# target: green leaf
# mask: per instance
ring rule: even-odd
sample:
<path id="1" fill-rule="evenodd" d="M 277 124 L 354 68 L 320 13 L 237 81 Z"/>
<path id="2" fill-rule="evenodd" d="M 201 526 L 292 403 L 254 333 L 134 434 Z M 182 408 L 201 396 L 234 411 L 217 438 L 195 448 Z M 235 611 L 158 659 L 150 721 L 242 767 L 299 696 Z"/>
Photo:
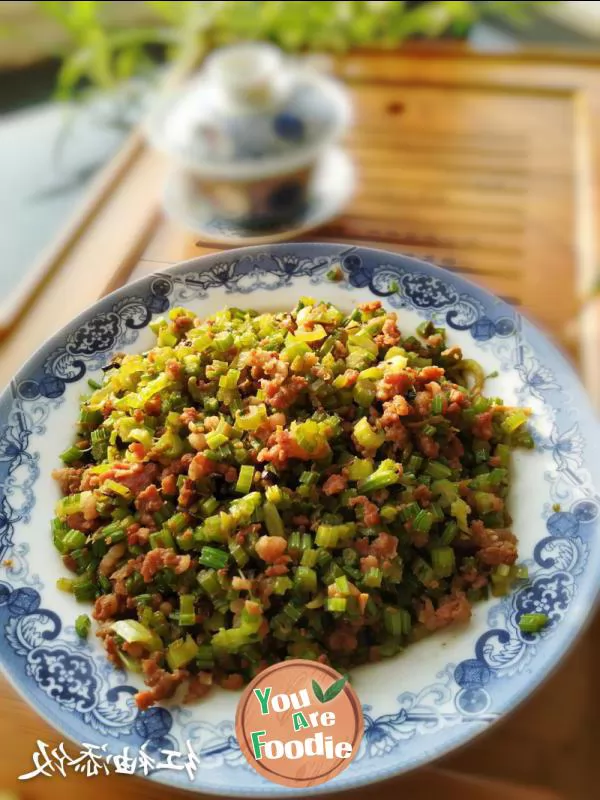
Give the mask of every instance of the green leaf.
<path id="1" fill-rule="evenodd" d="M 56 0 L 39 0 L 36 4 L 40 10 L 60 23 L 68 27 L 70 26 L 70 17 L 68 9 L 65 4 Z"/>
<path id="2" fill-rule="evenodd" d="M 90 65 L 94 55 L 88 47 L 77 51 L 70 57 L 64 60 L 59 71 L 55 93 L 58 100 L 66 100 L 71 97 L 80 81 L 89 74 Z"/>
<path id="3" fill-rule="evenodd" d="M 203 52 L 217 46 L 238 41 L 267 40 L 290 50 L 309 50 L 342 52 L 354 46 L 373 47 L 393 47 L 412 37 L 437 37 L 448 31 L 466 32 L 474 21 L 483 16 L 505 17 L 516 22 L 533 19 L 539 3 L 503 0 L 479 2 L 463 0 L 431 0 L 426 3 L 411 3 L 396 0 L 374 3 L 319 0 L 315 2 L 256 2 L 248 0 L 166 0 L 147 0 L 134 5 L 146 8 L 137 25 L 106 12 L 116 4 L 100 0 L 72 0 L 68 2 L 46 1 L 37 3 L 37 7 L 62 27 L 68 36 L 56 93 L 62 99 L 71 99 L 89 87 L 110 89 L 145 71 L 154 52 L 153 45 L 159 44 L 167 59 L 179 62 L 179 70 L 196 65 Z"/>
<path id="4" fill-rule="evenodd" d="M 334 682 L 324 693 L 324 698 L 322 702 L 326 703 L 332 700 L 339 695 L 339 694 L 343 689 L 347 681 L 347 677 L 343 675 L 343 677 Z"/>
<path id="5" fill-rule="evenodd" d="M 99 7 L 99 3 L 93 0 L 76 0 L 68 4 L 69 8 L 71 24 L 74 29 L 81 30 L 88 28 L 96 23 Z"/>
<path id="6" fill-rule="evenodd" d="M 162 0 L 147 0 L 146 4 L 159 16 L 164 20 L 172 24 L 176 25 L 180 24 L 184 15 L 182 12 L 182 8 L 186 3 L 172 2 L 172 0 L 160 1 Z"/>
<path id="7" fill-rule="evenodd" d="M 312 682 L 312 688 L 316 698 L 322 703 L 326 702 L 324 698 L 324 693 L 317 681 L 313 679 Z"/>

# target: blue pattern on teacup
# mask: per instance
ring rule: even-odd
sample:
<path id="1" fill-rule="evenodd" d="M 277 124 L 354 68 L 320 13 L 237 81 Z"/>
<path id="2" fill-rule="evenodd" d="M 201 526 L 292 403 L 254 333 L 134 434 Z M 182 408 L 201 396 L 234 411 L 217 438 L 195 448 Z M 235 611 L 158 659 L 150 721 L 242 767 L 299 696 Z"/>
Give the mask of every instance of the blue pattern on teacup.
<path id="1" fill-rule="evenodd" d="M 225 115 L 216 111 L 211 117 L 197 124 L 184 154 L 194 161 L 230 162 L 258 160 L 284 155 L 295 151 L 300 147 L 306 147 L 322 142 L 338 124 L 337 110 L 318 83 L 303 82 L 294 87 L 282 105 L 274 109 L 253 110 L 251 114 L 246 113 Z"/>

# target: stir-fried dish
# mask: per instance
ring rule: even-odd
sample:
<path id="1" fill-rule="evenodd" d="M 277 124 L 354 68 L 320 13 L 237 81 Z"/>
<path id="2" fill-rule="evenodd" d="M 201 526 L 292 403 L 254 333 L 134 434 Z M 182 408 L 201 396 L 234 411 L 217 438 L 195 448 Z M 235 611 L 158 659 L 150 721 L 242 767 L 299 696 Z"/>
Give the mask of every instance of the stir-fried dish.
<path id="1" fill-rule="evenodd" d="M 362 304 L 347 315 L 330 304 L 303 297 L 291 312 L 267 313 L 228 308 L 203 321 L 186 308 L 176 308 L 150 325 L 157 345 L 143 354 L 114 356 L 101 384 L 90 381 L 91 393 L 82 399 L 75 443 L 61 455 L 65 466 L 54 473 L 63 491 L 53 523 L 53 540 L 73 578 L 60 578 L 59 587 L 90 603 L 107 656 L 118 666 L 143 674 L 148 689 L 135 696 L 140 709 L 173 695 L 180 684 L 186 684 L 186 700 L 202 697 L 213 683 L 235 689 L 268 665 L 289 658 L 317 659 L 341 670 L 398 653 L 404 646 L 444 626 L 468 621 L 474 600 L 506 593 L 527 571 L 517 564 L 517 545 L 505 503 L 509 487 L 511 447 L 532 447 L 526 411 L 482 395 L 484 377 L 480 366 L 446 343 L 445 330 L 424 321 L 413 335 L 400 332 L 396 313 L 387 313 L 378 301 Z M 91 620 L 83 613 L 75 625 L 80 636 L 87 636 Z M 533 620 L 531 631 L 545 623 Z"/>

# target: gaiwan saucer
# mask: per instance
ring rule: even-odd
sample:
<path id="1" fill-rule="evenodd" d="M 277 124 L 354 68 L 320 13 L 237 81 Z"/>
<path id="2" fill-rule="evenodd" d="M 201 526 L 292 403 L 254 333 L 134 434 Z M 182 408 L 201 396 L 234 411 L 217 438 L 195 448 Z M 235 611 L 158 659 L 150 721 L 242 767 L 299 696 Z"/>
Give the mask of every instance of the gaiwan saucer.
<path id="1" fill-rule="evenodd" d="M 256 229 L 217 215 L 209 203 L 197 193 L 188 174 L 182 171 L 173 172 L 168 178 L 163 198 L 164 209 L 169 217 L 187 227 L 207 242 L 236 246 L 268 244 L 293 238 L 322 225 L 338 215 L 353 194 L 355 183 L 354 168 L 348 155 L 339 148 L 332 148 L 324 154 L 308 193 L 306 206 L 292 221 L 278 227 Z"/>

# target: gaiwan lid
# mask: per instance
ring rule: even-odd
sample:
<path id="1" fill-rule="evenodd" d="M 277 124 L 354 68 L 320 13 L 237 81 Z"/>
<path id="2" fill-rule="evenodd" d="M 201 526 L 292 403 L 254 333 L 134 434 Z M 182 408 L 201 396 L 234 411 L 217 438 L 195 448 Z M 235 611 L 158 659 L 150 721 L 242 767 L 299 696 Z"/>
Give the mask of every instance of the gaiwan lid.
<path id="1" fill-rule="evenodd" d="M 314 161 L 323 147 L 338 138 L 349 122 L 350 104 L 345 89 L 335 81 L 285 57 L 279 49 L 263 43 L 249 43 L 220 49 L 206 59 L 203 69 L 180 91 L 162 98 L 151 113 L 147 123 L 148 136 L 154 145 L 192 171 L 207 177 L 241 180 L 271 176 L 305 166 Z"/>

